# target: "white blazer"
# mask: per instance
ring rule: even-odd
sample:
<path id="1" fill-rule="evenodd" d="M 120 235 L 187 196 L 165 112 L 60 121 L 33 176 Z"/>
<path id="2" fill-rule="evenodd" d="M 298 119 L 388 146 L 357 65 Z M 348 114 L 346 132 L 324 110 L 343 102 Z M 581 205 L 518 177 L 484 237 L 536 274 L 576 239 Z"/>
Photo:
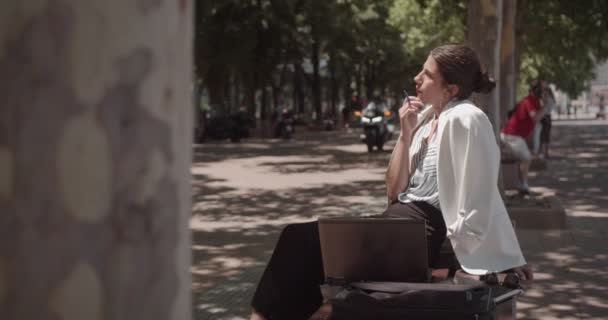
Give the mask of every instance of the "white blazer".
<path id="1" fill-rule="evenodd" d="M 440 206 L 447 228 L 447 236 L 450 240 L 457 258 L 464 271 L 478 275 L 490 272 L 498 272 L 526 264 L 517 239 L 497 185 L 500 160 L 500 153 L 492 126 L 485 113 L 468 100 L 450 102 L 438 116 L 438 132 L 437 178 Z M 431 112 L 430 107 L 419 116 L 424 119 Z"/>

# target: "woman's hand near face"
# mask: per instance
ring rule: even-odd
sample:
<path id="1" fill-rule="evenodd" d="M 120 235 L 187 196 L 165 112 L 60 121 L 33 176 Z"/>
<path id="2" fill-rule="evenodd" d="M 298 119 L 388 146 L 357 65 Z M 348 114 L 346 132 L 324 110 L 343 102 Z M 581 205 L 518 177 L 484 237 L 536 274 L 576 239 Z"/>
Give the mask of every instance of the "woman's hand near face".
<path id="1" fill-rule="evenodd" d="M 409 96 L 409 104 L 406 98 L 402 106 L 399 110 L 399 114 L 401 130 L 401 135 L 404 137 L 410 138 L 413 131 L 417 124 L 417 116 L 418 111 L 422 109 L 423 105 L 422 101 L 418 98 L 414 96 Z"/>

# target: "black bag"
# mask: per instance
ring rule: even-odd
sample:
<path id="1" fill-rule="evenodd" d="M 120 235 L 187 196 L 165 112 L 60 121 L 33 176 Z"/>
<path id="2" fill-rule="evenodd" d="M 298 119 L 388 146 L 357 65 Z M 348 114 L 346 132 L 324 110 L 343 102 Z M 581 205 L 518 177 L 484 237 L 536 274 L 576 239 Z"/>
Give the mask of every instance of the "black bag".
<path id="1" fill-rule="evenodd" d="M 376 283 L 367 284 L 362 283 L 345 290 L 332 301 L 333 308 L 331 320 L 436 320 L 490 320 L 494 319 L 495 304 L 492 298 L 493 287 L 477 284 L 466 284 L 462 285 L 444 284 Z"/>

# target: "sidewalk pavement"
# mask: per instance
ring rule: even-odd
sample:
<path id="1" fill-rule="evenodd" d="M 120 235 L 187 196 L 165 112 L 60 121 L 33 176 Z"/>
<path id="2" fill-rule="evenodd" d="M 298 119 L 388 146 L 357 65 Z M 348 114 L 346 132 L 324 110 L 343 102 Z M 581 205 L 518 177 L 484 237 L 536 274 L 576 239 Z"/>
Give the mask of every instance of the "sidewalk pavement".
<path id="1" fill-rule="evenodd" d="M 358 142 L 359 130 L 348 132 L 298 132 L 292 141 L 266 140 L 249 140 L 241 144 L 208 144 L 195 146 L 195 157 L 192 169 L 194 194 L 191 227 L 193 234 L 193 306 L 196 319 L 230 320 L 247 319 L 250 299 L 282 227 L 287 223 L 310 221 L 319 217 L 381 213 L 386 204 L 383 178 L 390 155 L 389 151 L 368 154 L 364 145 Z M 608 237 L 604 231 L 608 228 L 608 122 L 589 120 L 554 120 L 552 154 L 547 170 L 533 174 L 531 181 L 533 191 L 557 194 L 567 211 L 567 228 L 563 230 L 517 230 L 521 246 L 528 261 L 535 269 L 537 278 L 518 303 L 518 319 L 608 319 Z"/>

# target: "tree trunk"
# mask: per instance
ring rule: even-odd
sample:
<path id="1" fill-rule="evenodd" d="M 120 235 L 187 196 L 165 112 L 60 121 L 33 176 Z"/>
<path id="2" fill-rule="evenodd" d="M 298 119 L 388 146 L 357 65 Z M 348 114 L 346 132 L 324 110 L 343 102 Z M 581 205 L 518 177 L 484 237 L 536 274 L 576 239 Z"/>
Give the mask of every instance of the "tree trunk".
<path id="1" fill-rule="evenodd" d="M 292 92 L 291 90 L 292 97 L 292 101 L 293 111 L 295 112 L 299 112 L 298 99 L 298 84 L 299 86 L 298 77 L 298 72 L 297 68 L 295 64 L 293 64 L 293 71 L 294 71 L 292 75 Z"/>
<path id="2" fill-rule="evenodd" d="M 373 77 L 373 66 L 371 62 L 368 62 L 366 65 L 365 79 L 366 91 L 366 97 L 369 102 L 373 99 L 374 88 Z"/>
<path id="3" fill-rule="evenodd" d="M 357 98 L 360 102 L 362 98 L 362 65 L 360 64 L 358 64 L 355 72 L 356 76 L 356 90 Z"/>
<path id="4" fill-rule="evenodd" d="M 526 0 L 518 0 L 516 4 L 517 8 L 515 13 L 516 17 L 515 26 L 515 35 L 514 62 L 515 76 L 514 80 L 515 84 L 514 100 L 514 104 L 517 103 L 517 87 L 520 79 L 520 75 L 521 57 L 523 52 L 522 49 L 523 35 L 525 31 L 524 28 L 525 21 L 524 20 L 525 12 Z"/>
<path id="5" fill-rule="evenodd" d="M 260 119 L 264 121 L 268 119 L 268 90 L 265 84 L 263 84 L 261 89 L 262 91 L 261 100 Z"/>
<path id="6" fill-rule="evenodd" d="M 303 88 L 303 71 L 300 62 L 299 62 L 294 65 L 295 69 L 294 82 L 296 99 L 297 103 L 297 113 L 301 114 L 305 114 L 305 94 Z"/>
<path id="7" fill-rule="evenodd" d="M 272 90 L 272 94 L 274 110 L 277 110 L 279 106 L 281 107 L 285 107 L 285 105 L 282 94 L 283 89 L 285 81 L 287 77 L 288 65 L 284 63 L 278 78 L 278 84 L 276 80 L 275 82 L 275 77 L 271 77 Z"/>
<path id="8" fill-rule="evenodd" d="M 479 55 L 482 64 L 495 79 L 500 79 L 500 54 L 503 0 L 469 0 L 468 6 L 467 29 L 467 40 L 470 46 L 475 49 Z M 473 98 L 476 103 L 484 109 L 493 125 L 496 135 L 498 136 L 500 122 L 499 111 L 500 86 L 498 85 L 489 95 L 477 95 Z"/>
<path id="9" fill-rule="evenodd" d="M 192 99 L 194 108 L 194 114 L 193 116 L 195 120 L 194 126 L 202 126 L 200 128 L 204 130 L 203 124 L 204 125 L 202 120 L 203 116 L 201 105 L 202 90 L 201 86 L 203 82 L 195 76 Z"/>
<path id="10" fill-rule="evenodd" d="M 515 24 L 517 5 L 517 0 L 503 0 L 503 9 L 502 32 L 501 40 L 500 63 L 500 79 L 499 83 L 500 89 L 500 102 L 499 113 L 500 127 L 503 126 L 507 119 L 507 113 L 515 105 L 516 89 L 515 49 Z"/>
<path id="11" fill-rule="evenodd" d="M 0 3 L 4 26 L 0 32 L 0 185 L 0 320 L 103 320 L 140 320 L 191 319 L 190 239 L 188 225 L 190 214 L 190 168 L 192 132 L 192 2 L 133 1 L 129 2 L 79 1 L 45 1 L 21 0 Z"/>
<path id="12" fill-rule="evenodd" d="M 229 75 L 227 80 L 224 84 L 223 91 L 224 94 L 223 99 L 224 103 L 222 106 L 224 111 L 229 112 L 231 111 L 232 105 L 232 95 L 231 97 L 232 90 L 232 86 L 231 75 L 230 77 Z"/>
<path id="13" fill-rule="evenodd" d="M 271 93 L 273 106 L 273 110 L 278 110 L 280 105 L 279 98 L 280 94 L 280 90 L 278 86 L 272 85 L 271 88 Z"/>
<path id="14" fill-rule="evenodd" d="M 242 84 L 242 80 L 240 76 L 236 76 L 235 74 L 235 83 L 234 81 L 235 87 L 235 99 L 234 106 L 237 111 L 243 104 L 241 90 Z"/>
<path id="15" fill-rule="evenodd" d="M 315 118 L 317 123 L 320 123 L 322 116 L 321 91 L 320 75 L 319 64 L 320 63 L 319 54 L 320 46 L 318 38 L 313 39 L 312 46 L 312 55 L 311 61 L 313 65 L 312 93 L 313 97 L 313 107 L 316 114 Z"/>
<path id="16" fill-rule="evenodd" d="M 218 106 L 225 107 L 226 103 L 225 94 L 225 90 L 227 81 L 227 77 L 225 74 L 225 70 L 217 66 L 211 66 L 204 79 L 206 86 L 209 98 L 209 104 L 213 106 Z"/>
<path id="17" fill-rule="evenodd" d="M 334 118 L 337 114 L 337 104 L 339 97 L 339 87 L 336 73 L 337 63 L 335 53 L 331 52 L 329 64 L 330 70 L 330 86 L 331 90 L 330 91 L 331 113 Z"/>
<path id="18" fill-rule="evenodd" d="M 253 71 L 251 77 L 251 81 L 248 90 L 248 109 L 250 114 L 252 115 L 256 115 L 258 110 L 256 100 L 256 94 L 259 87 L 259 78 L 258 73 L 257 71 Z"/>
<path id="19" fill-rule="evenodd" d="M 245 98 L 245 107 L 250 116 L 255 118 L 256 110 L 256 104 L 255 93 L 256 91 L 254 86 L 248 86 L 245 90 L 246 97 Z"/>

